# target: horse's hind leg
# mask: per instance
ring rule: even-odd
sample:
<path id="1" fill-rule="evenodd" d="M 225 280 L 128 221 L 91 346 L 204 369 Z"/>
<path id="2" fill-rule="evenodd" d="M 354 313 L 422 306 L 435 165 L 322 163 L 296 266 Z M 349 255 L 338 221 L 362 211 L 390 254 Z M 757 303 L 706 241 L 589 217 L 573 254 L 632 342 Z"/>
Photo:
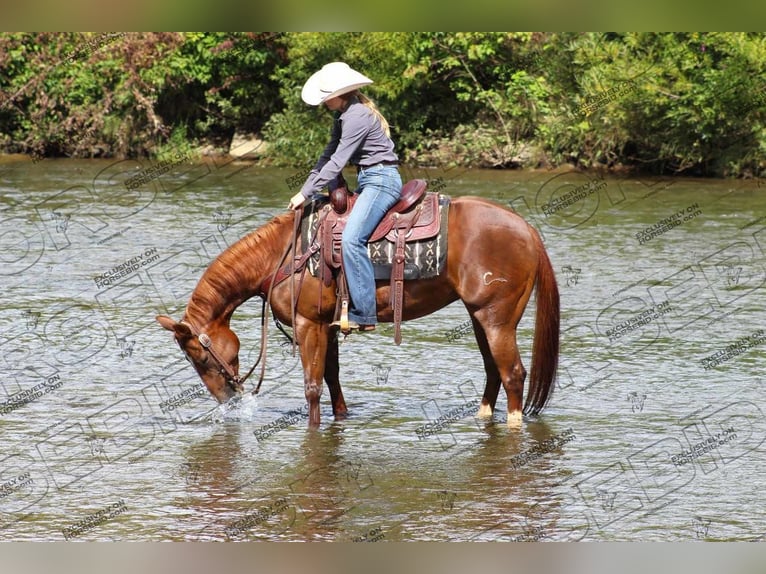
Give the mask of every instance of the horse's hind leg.
<path id="1" fill-rule="evenodd" d="M 480 322 L 471 313 L 471 318 L 476 339 L 483 358 L 485 371 L 487 380 L 485 386 L 483 397 L 477 415 L 480 418 L 491 418 L 495 407 L 501 384 L 501 378 L 490 349 L 485 332 Z"/>
<path id="2" fill-rule="evenodd" d="M 331 398 L 333 413 L 336 420 L 344 418 L 347 413 L 347 408 L 342 391 L 339 379 L 339 363 L 338 340 L 338 332 L 330 332 L 326 355 L 324 379 L 329 389 Z"/>
<path id="3" fill-rule="evenodd" d="M 514 355 L 514 361 L 511 368 L 512 376 L 509 383 L 505 385 L 508 401 L 507 424 L 510 427 L 515 427 L 520 428 L 522 421 L 523 397 L 523 389 L 527 373 L 522 363 L 518 350 L 516 349 Z"/>
<path id="4" fill-rule="evenodd" d="M 494 364 L 495 369 L 506 392 L 507 398 L 508 427 L 520 428 L 522 419 L 523 393 L 526 371 L 522 363 L 516 342 L 516 329 L 514 323 L 495 324 L 482 321 L 481 312 L 476 312 L 477 318 L 481 324 Z M 488 406 L 494 407 L 494 401 L 490 400 L 497 397 L 497 392 L 490 384 L 489 370 L 487 386 L 482 404 L 484 410 L 485 400 Z M 494 397 L 487 395 L 494 391 Z M 485 356 L 485 369 L 487 364 L 487 360 Z"/>

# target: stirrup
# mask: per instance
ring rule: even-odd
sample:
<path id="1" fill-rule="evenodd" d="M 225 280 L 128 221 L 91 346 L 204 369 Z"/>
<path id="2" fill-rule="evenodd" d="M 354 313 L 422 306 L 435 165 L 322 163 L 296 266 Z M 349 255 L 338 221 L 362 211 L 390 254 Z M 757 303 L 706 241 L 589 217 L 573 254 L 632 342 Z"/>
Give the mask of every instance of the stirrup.
<path id="1" fill-rule="evenodd" d="M 336 320 L 329 325 L 332 327 L 338 327 L 344 334 L 348 334 L 353 331 L 366 332 L 370 332 L 376 330 L 376 325 L 372 324 L 367 324 L 361 325 L 354 321 L 348 321 L 346 329 L 342 325 L 342 321 Z"/>
<path id="2" fill-rule="evenodd" d="M 345 332 L 350 331 L 351 327 L 350 326 L 348 314 L 348 299 L 344 298 L 342 301 L 341 311 L 339 324 L 341 331 Z"/>

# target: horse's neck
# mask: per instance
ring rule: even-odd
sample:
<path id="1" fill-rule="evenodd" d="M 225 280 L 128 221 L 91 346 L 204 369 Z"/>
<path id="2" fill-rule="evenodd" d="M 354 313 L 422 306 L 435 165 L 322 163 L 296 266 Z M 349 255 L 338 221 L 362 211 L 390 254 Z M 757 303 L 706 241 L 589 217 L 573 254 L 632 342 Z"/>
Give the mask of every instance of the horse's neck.
<path id="1" fill-rule="evenodd" d="M 232 313 L 243 303 L 259 293 L 263 282 L 274 271 L 290 240 L 292 229 L 293 214 L 287 213 L 273 219 L 257 230 L 249 234 L 230 246 L 217 257 L 204 273 L 192 294 L 186 309 L 185 318 L 200 328 L 217 323 L 228 324 Z"/>

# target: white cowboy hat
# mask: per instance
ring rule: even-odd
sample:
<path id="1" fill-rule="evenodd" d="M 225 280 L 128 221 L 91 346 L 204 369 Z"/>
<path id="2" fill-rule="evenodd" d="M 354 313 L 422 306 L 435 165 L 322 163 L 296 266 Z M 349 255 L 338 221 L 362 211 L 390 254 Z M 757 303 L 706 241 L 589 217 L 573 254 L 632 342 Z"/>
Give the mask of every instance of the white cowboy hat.
<path id="1" fill-rule="evenodd" d="M 304 102 L 313 106 L 319 105 L 326 100 L 352 91 L 366 85 L 372 84 L 373 80 L 354 70 L 347 64 L 343 62 L 332 62 L 324 66 L 307 80 L 302 89 L 301 96 Z"/>

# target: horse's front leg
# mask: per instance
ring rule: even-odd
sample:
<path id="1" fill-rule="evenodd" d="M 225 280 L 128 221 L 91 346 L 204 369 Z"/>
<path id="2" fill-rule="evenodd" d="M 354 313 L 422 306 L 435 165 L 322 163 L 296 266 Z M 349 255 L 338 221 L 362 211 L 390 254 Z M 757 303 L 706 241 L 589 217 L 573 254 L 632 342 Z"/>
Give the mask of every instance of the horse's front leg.
<path id="1" fill-rule="evenodd" d="M 320 426 L 320 398 L 322 394 L 329 334 L 329 325 L 316 323 L 300 317 L 295 320 L 297 324 L 297 336 L 301 351 L 301 357 L 304 374 L 305 395 L 309 408 L 309 419 L 308 424 L 311 429 Z"/>

